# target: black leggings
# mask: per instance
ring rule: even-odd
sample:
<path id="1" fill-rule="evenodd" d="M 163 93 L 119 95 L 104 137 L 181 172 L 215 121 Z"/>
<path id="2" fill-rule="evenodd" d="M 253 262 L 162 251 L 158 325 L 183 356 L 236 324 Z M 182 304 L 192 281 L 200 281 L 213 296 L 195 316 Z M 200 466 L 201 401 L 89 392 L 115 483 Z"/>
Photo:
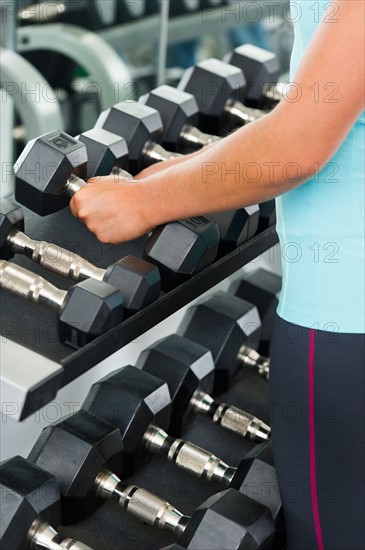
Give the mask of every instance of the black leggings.
<path id="1" fill-rule="evenodd" d="M 284 511 L 287 535 L 287 550 L 365 550 L 365 363 L 364 348 L 365 336 L 360 334 L 337 334 L 305 328 L 289 323 L 277 317 L 275 326 L 271 351 L 270 383 L 271 419 L 274 456 Z"/>

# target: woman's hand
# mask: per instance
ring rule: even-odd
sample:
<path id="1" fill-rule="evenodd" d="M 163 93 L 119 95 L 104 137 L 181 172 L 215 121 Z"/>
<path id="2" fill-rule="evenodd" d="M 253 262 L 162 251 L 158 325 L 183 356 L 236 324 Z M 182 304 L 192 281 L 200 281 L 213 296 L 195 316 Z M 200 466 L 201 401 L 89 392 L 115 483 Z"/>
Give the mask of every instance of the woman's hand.
<path id="1" fill-rule="evenodd" d="M 79 190 L 73 197 L 70 203 L 71 212 L 83 221 L 90 231 L 94 233 L 101 242 L 114 244 L 135 239 L 149 232 L 153 226 L 151 223 L 152 217 L 143 198 L 143 185 L 136 180 L 132 179 L 117 178 L 115 175 L 101 178 L 94 178 L 88 181 L 88 185 Z"/>

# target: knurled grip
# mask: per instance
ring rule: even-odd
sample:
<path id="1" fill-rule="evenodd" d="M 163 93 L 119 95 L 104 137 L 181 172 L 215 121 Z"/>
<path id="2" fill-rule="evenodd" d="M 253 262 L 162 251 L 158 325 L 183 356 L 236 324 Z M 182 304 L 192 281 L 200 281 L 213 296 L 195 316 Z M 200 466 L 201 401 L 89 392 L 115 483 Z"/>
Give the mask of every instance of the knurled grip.
<path id="1" fill-rule="evenodd" d="M 210 480 L 217 477 L 218 472 L 225 470 L 229 467 L 213 454 L 190 443 L 182 440 L 176 439 L 169 451 L 168 456 L 169 460 L 173 462 L 182 469 L 188 471 L 201 478 L 204 478 Z M 219 475 L 219 479 L 223 476 Z"/>
<path id="2" fill-rule="evenodd" d="M 162 529 L 180 533 L 182 529 L 179 522 L 185 517 L 168 502 L 144 489 L 134 486 L 129 486 L 124 489 L 118 503 L 131 514 L 149 525 Z"/>
<path id="3" fill-rule="evenodd" d="M 271 431 L 270 427 L 257 418 L 238 408 L 233 406 L 229 406 L 225 404 L 220 404 L 213 417 L 213 421 L 219 424 L 224 428 L 243 437 L 248 437 L 254 440 L 265 440 L 269 438 Z"/>
<path id="4" fill-rule="evenodd" d="M 54 305 L 61 306 L 67 296 L 67 292 L 59 289 L 40 276 L 18 265 L 0 259 L 0 287 L 8 290 L 13 293 L 18 295 L 30 301 L 37 302 L 42 302 L 54 306 Z"/>
<path id="5" fill-rule="evenodd" d="M 38 240 L 35 245 L 34 251 L 32 255 L 32 260 L 42 266 L 62 276 L 70 278 L 77 281 L 87 278 L 93 278 L 102 281 L 106 270 L 98 268 L 80 256 L 57 245 Z"/>

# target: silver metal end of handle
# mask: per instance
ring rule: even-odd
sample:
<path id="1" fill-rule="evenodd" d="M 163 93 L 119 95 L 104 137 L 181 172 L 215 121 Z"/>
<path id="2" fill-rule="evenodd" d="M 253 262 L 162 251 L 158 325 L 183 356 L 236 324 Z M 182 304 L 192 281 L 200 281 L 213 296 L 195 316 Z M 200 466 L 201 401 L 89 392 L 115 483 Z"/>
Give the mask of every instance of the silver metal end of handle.
<path id="1" fill-rule="evenodd" d="M 274 105 L 278 104 L 285 98 L 286 92 L 289 85 L 285 83 L 279 83 L 275 85 L 269 84 L 264 85 L 263 90 L 263 95 L 268 101 Z"/>
<path id="2" fill-rule="evenodd" d="M 213 417 L 213 422 L 218 423 L 221 427 L 239 435 L 242 437 L 260 441 L 266 440 L 270 437 L 271 429 L 270 427 L 259 419 L 248 413 L 236 407 L 222 403 L 218 407 Z"/>
<path id="3" fill-rule="evenodd" d="M 183 155 L 178 153 L 170 152 L 165 149 L 160 145 L 150 141 L 146 143 L 142 153 L 146 165 L 156 164 L 155 163 L 177 158 L 181 158 Z"/>
<path id="4" fill-rule="evenodd" d="M 265 112 L 257 109 L 253 109 L 246 106 L 240 102 L 232 99 L 227 101 L 225 108 L 225 112 L 235 119 L 236 119 L 239 124 L 244 125 L 255 121 L 265 116 Z"/>
<path id="5" fill-rule="evenodd" d="M 122 178 L 130 180 L 134 182 L 138 183 L 138 180 L 133 177 L 129 172 L 119 167 L 114 166 L 110 174 L 119 178 Z"/>
<path id="6" fill-rule="evenodd" d="M 30 301 L 44 303 L 51 306 L 61 306 L 64 302 L 67 296 L 67 292 L 59 289 L 40 276 L 18 265 L 0 259 L 0 287 L 5 289 Z"/>
<path id="7" fill-rule="evenodd" d="M 76 540 L 68 538 L 64 538 L 52 527 L 47 523 L 43 523 L 38 520 L 35 520 L 32 525 L 28 533 L 28 539 L 30 542 L 30 549 L 35 550 L 45 549 L 52 550 L 92 550 L 92 548 Z"/>
<path id="8" fill-rule="evenodd" d="M 196 412 L 200 412 L 204 414 L 208 414 L 213 412 L 214 401 L 212 397 L 208 394 L 199 390 L 196 390 L 193 395 L 190 401 L 190 404 Z"/>
<path id="9" fill-rule="evenodd" d="M 165 443 L 169 436 L 164 430 L 158 427 L 151 425 L 147 430 L 144 435 L 144 439 L 146 450 L 153 453 L 159 453 L 162 449 Z"/>
<path id="10" fill-rule="evenodd" d="M 267 380 L 269 379 L 270 363 L 269 358 L 260 355 L 257 351 L 250 348 L 246 346 L 241 346 L 237 358 L 239 363 L 240 363 L 251 368 L 257 368 L 258 374 Z"/>
<path id="11" fill-rule="evenodd" d="M 188 125 L 184 125 L 184 126 L 180 134 L 180 136 L 183 142 L 188 145 L 191 145 L 198 148 L 204 147 L 220 140 L 221 138 L 217 136 L 205 133 L 201 131 L 197 128 L 193 126 Z"/>
<path id="12" fill-rule="evenodd" d="M 87 183 L 82 179 L 76 176 L 72 175 L 68 178 L 68 179 L 66 183 L 66 195 L 71 199 L 76 192 L 87 185 Z"/>

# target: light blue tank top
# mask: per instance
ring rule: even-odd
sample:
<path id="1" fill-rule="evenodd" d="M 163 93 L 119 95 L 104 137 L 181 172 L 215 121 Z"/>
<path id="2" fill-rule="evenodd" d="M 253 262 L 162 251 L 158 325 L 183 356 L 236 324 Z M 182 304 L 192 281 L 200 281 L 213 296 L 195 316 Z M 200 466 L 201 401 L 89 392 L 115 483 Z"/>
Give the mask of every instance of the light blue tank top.
<path id="1" fill-rule="evenodd" d="M 283 277 L 283 285 L 278 310 L 279 316 L 288 321 L 302 326 L 343 333 L 365 333 L 365 304 L 364 285 L 365 273 L 364 240 L 365 236 L 364 223 L 365 111 L 353 127 L 343 144 L 323 170 L 315 177 L 299 187 L 277 198 L 277 228 L 281 246 Z M 325 12 L 330 3 L 326 0 L 292 0 L 292 17 L 295 27 L 295 39 L 291 62 L 291 80 L 295 82 L 295 72 L 313 34 L 326 12 L 326 18 L 336 18 L 335 9 Z M 327 95 L 333 90 L 327 89 Z"/>

